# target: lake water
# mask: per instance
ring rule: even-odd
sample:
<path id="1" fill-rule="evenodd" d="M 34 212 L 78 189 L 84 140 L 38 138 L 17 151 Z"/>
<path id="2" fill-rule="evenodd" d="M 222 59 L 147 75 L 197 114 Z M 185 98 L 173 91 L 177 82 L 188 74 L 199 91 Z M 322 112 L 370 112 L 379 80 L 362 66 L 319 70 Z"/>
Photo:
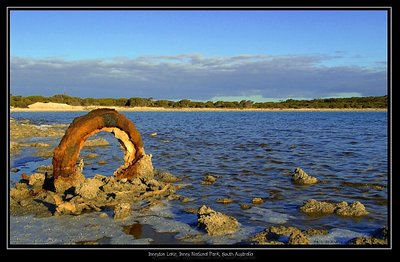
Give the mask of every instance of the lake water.
<path id="1" fill-rule="evenodd" d="M 248 232 L 257 232 L 272 225 L 280 224 L 294 226 L 304 229 L 312 227 L 325 227 L 333 232 L 338 229 L 363 234 L 368 234 L 388 224 L 388 125 L 386 112 L 126 112 L 122 112 L 135 124 L 143 139 L 146 153 L 153 155 L 154 168 L 167 170 L 182 179 L 182 183 L 189 185 L 176 193 L 194 199 L 190 202 L 172 201 L 168 204 L 174 220 L 195 228 L 196 215 L 183 212 L 188 208 L 197 208 L 204 204 L 218 211 L 234 216 Z M 355 202 L 361 201 L 371 214 L 361 218 L 345 218 L 334 215 L 319 217 L 310 217 L 300 212 L 299 207 L 308 199 Z M 104 175 L 112 175 L 113 171 L 123 163 L 123 154 L 116 139 L 106 132 L 102 132 L 97 135 L 107 139 L 111 144 L 105 147 L 85 148 L 80 152 L 83 157 L 89 153 L 100 154 L 97 160 L 86 160 L 94 163 L 85 166 L 83 172 L 87 178 L 97 173 Z M 31 113 L 11 113 L 11 117 L 17 119 L 28 119 L 37 124 L 70 123 L 76 117 L 86 112 L 73 112 Z M 28 150 L 12 159 L 11 166 L 19 168 L 19 172 L 10 174 L 10 184 L 17 182 L 22 172 L 33 173 L 35 168 L 40 165 L 51 165 L 51 159 L 40 159 L 30 157 L 32 152 Z M 294 185 L 291 181 L 291 174 L 297 166 L 310 174 L 323 182 L 309 186 Z M 253 197 L 269 198 L 264 203 L 247 210 L 242 210 L 239 204 L 250 203 Z M 219 178 L 213 185 L 201 185 L 204 176 L 209 174 Z M 34 139 L 57 145 L 60 138 Z M 234 202 L 230 204 L 216 203 L 218 198 L 231 198 Z M 105 160 L 108 164 L 99 166 L 96 162 L 100 159 Z M 350 183 L 367 183 L 367 186 L 356 186 Z M 368 186 L 376 183 L 382 187 Z M 239 237 L 233 243 L 244 240 Z M 157 136 L 150 135 L 157 132 Z"/>

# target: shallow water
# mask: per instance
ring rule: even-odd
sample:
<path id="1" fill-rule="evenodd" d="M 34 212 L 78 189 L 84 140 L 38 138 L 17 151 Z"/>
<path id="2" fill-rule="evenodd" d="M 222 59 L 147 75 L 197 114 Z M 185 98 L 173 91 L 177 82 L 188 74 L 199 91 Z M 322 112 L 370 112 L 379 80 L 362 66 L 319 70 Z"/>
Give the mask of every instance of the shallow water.
<path id="1" fill-rule="evenodd" d="M 388 160 L 387 113 L 381 112 L 189 112 L 123 112 L 127 117 L 133 121 L 142 136 L 146 152 L 153 155 L 154 168 L 167 170 L 182 179 L 182 183 L 191 185 L 176 192 L 194 200 L 190 202 L 170 201 L 168 210 L 173 215 L 167 221 L 175 223 L 177 237 L 182 235 L 182 231 L 195 230 L 196 215 L 183 212 L 187 208 L 197 208 L 204 204 L 218 211 L 234 216 L 240 223 L 243 230 L 230 240 L 224 239 L 225 243 L 235 243 L 243 241 L 250 234 L 276 224 L 296 226 L 303 230 L 312 227 L 324 227 L 331 230 L 335 237 L 341 232 L 352 232 L 356 234 L 368 234 L 387 224 L 388 206 Z M 102 132 L 95 135 L 109 140 L 110 145 L 101 147 L 84 147 L 81 154 L 86 163 L 83 172 L 87 178 L 97 173 L 110 176 L 123 162 L 123 154 L 116 139 L 106 132 Z M 367 217 L 355 219 L 336 216 L 312 217 L 302 214 L 299 209 L 303 202 L 312 198 L 318 200 L 349 201 L 361 201 L 370 213 Z M 69 124 L 76 117 L 86 112 L 21 113 L 10 113 L 13 119 L 30 119 L 34 123 L 43 125 L 60 123 Z M 20 169 L 15 173 L 10 173 L 10 182 L 12 186 L 23 172 L 30 174 L 40 165 L 51 165 L 51 159 L 32 157 L 32 148 L 12 158 L 11 166 Z M 296 167 L 301 167 L 309 174 L 320 179 L 322 183 L 309 186 L 300 186 L 292 184 L 290 175 Z M 157 230 L 167 223 L 161 215 L 148 216 L 143 222 L 151 225 Z M 265 202 L 248 210 L 242 210 L 239 204 L 250 203 L 253 197 L 267 198 Z M 200 185 L 203 179 L 208 173 L 219 178 L 213 185 Z M 42 141 L 56 146 L 61 138 L 35 138 L 35 141 Z M 230 204 L 216 203 L 218 198 L 231 198 L 234 202 Z M 355 186 L 351 183 L 377 184 L 382 187 L 364 186 Z M 93 159 L 85 157 L 91 152 L 100 156 Z M 200 241 L 215 243 L 221 243 L 207 238 Z M 106 160 L 105 166 L 97 163 L 101 160 Z M 314 241 L 319 244 L 325 238 L 319 238 Z M 332 243 L 332 235 L 326 243 Z M 155 131 L 158 136 L 151 136 Z"/>

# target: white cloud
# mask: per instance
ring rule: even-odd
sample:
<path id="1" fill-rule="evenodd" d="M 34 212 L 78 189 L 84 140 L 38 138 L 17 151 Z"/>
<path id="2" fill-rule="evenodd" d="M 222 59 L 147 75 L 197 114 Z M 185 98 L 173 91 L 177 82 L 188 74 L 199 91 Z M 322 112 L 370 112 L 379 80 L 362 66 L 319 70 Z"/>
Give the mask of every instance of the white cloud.
<path id="1" fill-rule="evenodd" d="M 179 99 L 186 98 L 196 100 L 210 100 L 216 97 L 247 97 L 256 100 L 304 97 L 313 98 L 351 94 L 355 94 L 363 96 L 376 95 L 385 95 L 387 90 L 386 83 L 386 69 L 372 69 L 357 67 L 334 67 L 320 66 L 321 62 L 336 58 L 322 55 L 298 56 L 282 56 L 244 55 L 225 57 L 204 57 L 198 54 L 183 54 L 185 55 L 130 58 L 118 58 L 110 60 L 75 60 L 71 61 L 58 58 L 35 59 L 18 57 L 11 57 L 11 93 L 17 95 L 53 95 L 61 92 L 60 88 L 70 95 L 85 97 L 152 97 L 156 99 Z"/>

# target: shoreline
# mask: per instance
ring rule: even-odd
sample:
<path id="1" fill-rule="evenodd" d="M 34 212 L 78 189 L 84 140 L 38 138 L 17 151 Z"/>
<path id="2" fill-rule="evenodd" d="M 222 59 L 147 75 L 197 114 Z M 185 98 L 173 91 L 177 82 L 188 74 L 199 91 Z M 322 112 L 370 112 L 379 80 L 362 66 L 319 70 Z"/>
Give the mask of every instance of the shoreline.
<path id="1" fill-rule="evenodd" d="M 387 112 L 387 109 L 377 108 L 367 108 L 363 109 L 353 108 L 348 109 L 342 108 L 301 108 L 297 109 L 291 108 L 251 108 L 247 109 L 229 108 L 174 108 L 152 107 L 129 107 L 107 106 L 71 106 L 66 104 L 50 103 L 36 103 L 24 108 L 14 108 L 10 107 L 10 112 L 86 112 L 100 108 L 108 108 L 123 112 Z"/>

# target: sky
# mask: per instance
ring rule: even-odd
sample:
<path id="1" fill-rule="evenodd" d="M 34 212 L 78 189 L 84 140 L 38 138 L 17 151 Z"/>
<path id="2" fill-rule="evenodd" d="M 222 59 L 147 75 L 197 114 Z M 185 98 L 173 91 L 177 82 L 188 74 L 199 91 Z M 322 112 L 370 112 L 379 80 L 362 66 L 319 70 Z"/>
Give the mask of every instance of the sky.
<path id="1" fill-rule="evenodd" d="M 174 10 L 10 10 L 10 91 L 12 95 L 36 95 L 49 96 L 60 94 L 83 97 L 148 97 L 173 100 L 188 99 L 202 101 L 233 100 L 274 101 L 289 99 L 309 99 L 331 97 L 377 96 L 387 95 L 387 53 L 388 44 L 387 11 L 380 10 Z"/>

